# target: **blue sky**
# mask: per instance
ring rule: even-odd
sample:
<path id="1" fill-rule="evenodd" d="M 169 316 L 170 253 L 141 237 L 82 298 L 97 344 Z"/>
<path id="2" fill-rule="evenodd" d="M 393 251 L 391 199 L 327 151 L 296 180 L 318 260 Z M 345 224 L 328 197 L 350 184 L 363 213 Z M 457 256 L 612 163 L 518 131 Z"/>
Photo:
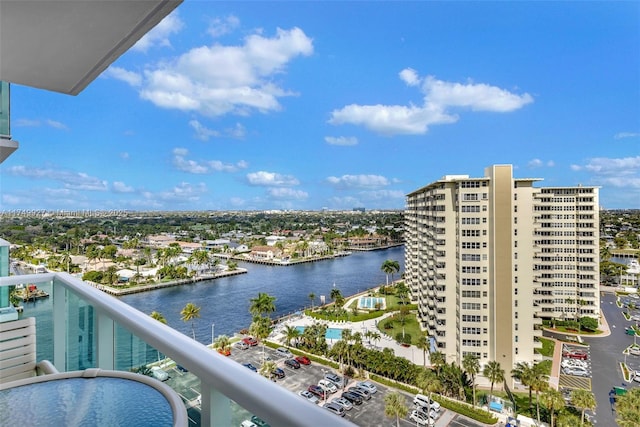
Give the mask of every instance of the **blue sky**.
<path id="1" fill-rule="evenodd" d="M 606 208 L 640 208 L 640 2 L 221 2 L 188 0 L 76 97 L 12 85 L 12 135 L 22 145 L 0 168 L 1 210 L 42 209 L 217 210 L 403 208 L 406 194 L 447 174 L 482 175 L 486 165 L 513 164 L 515 177 L 544 177 L 541 186 L 601 185 L 601 205 Z"/>

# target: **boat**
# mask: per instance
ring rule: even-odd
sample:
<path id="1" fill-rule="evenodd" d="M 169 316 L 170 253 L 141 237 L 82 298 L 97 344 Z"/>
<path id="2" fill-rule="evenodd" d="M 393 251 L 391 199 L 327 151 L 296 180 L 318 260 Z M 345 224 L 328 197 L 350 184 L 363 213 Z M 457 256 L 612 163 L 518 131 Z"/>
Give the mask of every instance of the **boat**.
<path id="1" fill-rule="evenodd" d="M 15 290 L 14 295 L 23 301 L 34 301 L 37 299 L 45 298 L 49 297 L 49 294 L 43 290 L 37 288 L 36 284 L 30 284 L 25 287 L 24 286 Z"/>

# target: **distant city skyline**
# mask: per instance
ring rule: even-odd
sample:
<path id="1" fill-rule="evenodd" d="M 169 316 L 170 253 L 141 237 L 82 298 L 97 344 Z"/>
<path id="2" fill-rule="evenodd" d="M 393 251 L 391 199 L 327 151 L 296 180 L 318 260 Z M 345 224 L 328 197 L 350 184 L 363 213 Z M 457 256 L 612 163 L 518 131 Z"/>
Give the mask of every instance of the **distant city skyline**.
<path id="1" fill-rule="evenodd" d="M 480 177 L 488 164 L 513 164 L 515 178 L 543 178 L 542 186 L 600 186 L 600 203 L 605 209 L 640 209 L 640 2 L 199 2 L 187 0 L 76 97 L 11 85 L 11 134 L 21 147 L 0 166 L 0 211 L 37 209 L 50 210 L 299 210 L 404 209 L 405 195 L 447 174 L 458 173 Z"/>

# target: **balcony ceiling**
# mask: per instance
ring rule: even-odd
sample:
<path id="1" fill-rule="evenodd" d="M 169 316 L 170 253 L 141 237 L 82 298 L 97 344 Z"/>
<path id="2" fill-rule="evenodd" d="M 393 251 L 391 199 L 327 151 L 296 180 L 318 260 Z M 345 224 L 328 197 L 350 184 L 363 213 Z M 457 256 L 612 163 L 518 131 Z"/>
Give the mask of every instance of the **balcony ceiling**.
<path id="1" fill-rule="evenodd" d="M 27 86 L 75 95 L 79 93 L 112 63 L 180 4 L 183 0 L 129 0 L 125 1 L 103 0 L 28 0 L 0 0 L 0 80 Z"/>

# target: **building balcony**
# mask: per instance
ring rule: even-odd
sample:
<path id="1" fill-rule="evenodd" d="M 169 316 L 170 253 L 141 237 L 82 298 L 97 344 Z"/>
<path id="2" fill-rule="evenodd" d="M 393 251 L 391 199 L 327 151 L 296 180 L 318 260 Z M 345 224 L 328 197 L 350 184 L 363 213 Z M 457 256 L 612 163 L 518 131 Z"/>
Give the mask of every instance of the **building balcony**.
<path id="1" fill-rule="evenodd" d="M 48 299 L 37 302 L 37 309 L 25 308 L 24 316 L 36 318 L 37 360 L 50 360 L 60 373 L 94 368 L 127 372 L 144 365 L 159 364 L 167 367 L 175 363 L 185 368 L 199 380 L 200 404 L 186 403 L 190 426 L 223 426 L 238 425 L 253 414 L 275 426 L 312 425 L 348 426 L 352 424 L 322 408 L 308 403 L 295 394 L 225 357 L 153 318 L 65 273 L 44 273 L 0 278 L 0 289 L 10 286 L 32 284 L 50 294 Z"/>

